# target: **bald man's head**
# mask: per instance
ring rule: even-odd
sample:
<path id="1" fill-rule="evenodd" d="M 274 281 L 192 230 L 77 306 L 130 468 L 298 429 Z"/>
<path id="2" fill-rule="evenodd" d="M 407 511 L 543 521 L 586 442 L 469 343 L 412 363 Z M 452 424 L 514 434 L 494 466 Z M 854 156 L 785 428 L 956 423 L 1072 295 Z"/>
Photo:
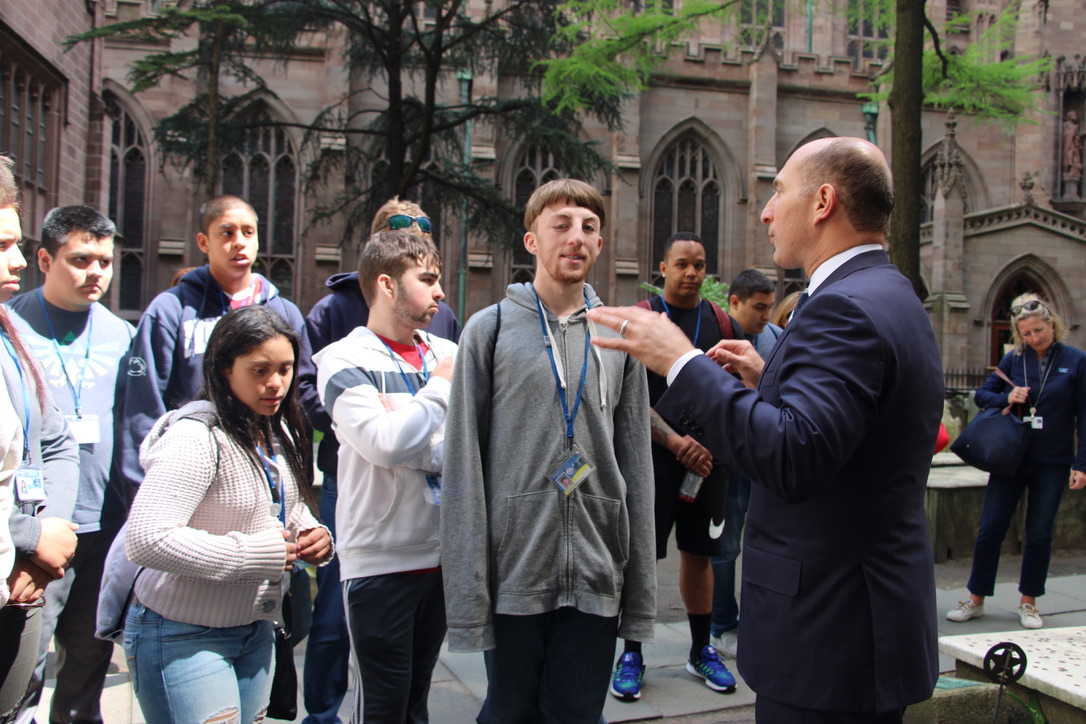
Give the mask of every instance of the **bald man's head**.
<path id="1" fill-rule="evenodd" d="M 811 193 L 823 184 L 832 184 L 847 217 L 856 231 L 886 233 L 895 199 L 891 174 L 885 156 L 879 148 L 865 140 L 857 138 L 828 138 L 814 141 L 801 147 L 796 153 L 805 193 Z"/>

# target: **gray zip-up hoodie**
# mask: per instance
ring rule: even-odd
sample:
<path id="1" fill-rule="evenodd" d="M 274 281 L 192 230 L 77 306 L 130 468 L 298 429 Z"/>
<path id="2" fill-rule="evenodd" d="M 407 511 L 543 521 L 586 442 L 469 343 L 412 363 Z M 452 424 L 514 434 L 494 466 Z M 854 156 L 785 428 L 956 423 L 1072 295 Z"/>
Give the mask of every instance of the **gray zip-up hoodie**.
<path id="1" fill-rule="evenodd" d="M 620 637 L 651 642 L 656 612 L 655 540 L 648 395 L 644 367 L 621 352 L 591 347 L 582 401 L 574 425 L 574 441 L 596 470 L 567 497 L 548 477 L 566 449 L 566 427 L 556 381 L 543 339 L 535 292 L 530 285 L 510 284 L 499 318 L 496 304 L 472 316 L 461 335 L 446 426 L 441 545 L 450 652 L 479 651 L 495 647 L 492 614 L 533 615 L 568 606 L 596 616 L 620 616 Z M 544 306 L 556 358 L 566 380 L 568 405 L 572 413 L 585 354 L 585 334 L 614 335 L 609 329 L 588 325 L 585 306 L 560 323 Z M 602 304 L 588 286 L 592 307 Z"/>

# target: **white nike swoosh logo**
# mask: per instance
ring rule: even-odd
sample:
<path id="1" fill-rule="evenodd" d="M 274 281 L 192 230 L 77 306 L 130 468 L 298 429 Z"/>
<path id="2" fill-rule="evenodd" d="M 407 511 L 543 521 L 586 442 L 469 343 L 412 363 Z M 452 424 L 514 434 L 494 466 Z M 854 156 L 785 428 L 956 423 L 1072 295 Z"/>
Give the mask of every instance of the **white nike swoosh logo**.
<path id="1" fill-rule="evenodd" d="M 710 520 L 709 529 L 709 537 L 715 540 L 719 538 L 722 534 L 725 527 L 726 521 L 722 520 L 720 524 L 716 525 L 711 518 Z"/>

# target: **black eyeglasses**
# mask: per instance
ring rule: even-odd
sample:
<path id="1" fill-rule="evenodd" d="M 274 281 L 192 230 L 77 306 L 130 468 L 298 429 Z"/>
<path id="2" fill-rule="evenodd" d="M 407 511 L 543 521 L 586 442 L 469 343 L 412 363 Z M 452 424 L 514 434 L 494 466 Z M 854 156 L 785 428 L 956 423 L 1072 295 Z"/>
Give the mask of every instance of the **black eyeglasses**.
<path id="1" fill-rule="evenodd" d="M 425 233 L 431 233 L 432 229 L 432 224 L 430 218 L 423 216 L 416 217 L 408 215 L 398 214 L 388 217 L 383 223 L 380 228 L 388 227 L 393 230 L 400 230 L 408 228 L 416 223 L 421 231 Z"/>
<path id="2" fill-rule="evenodd" d="M 1016 317 L 1023 313 L 1028 313 L 1035 312 L 1039 310 L 1048 311 L 1047 307 L 1043 303 L 1038 300 L 1031 300 L 1019 305 L 1013 306 L 1011 309 L 1011 313 L 1012 317 Z"/>

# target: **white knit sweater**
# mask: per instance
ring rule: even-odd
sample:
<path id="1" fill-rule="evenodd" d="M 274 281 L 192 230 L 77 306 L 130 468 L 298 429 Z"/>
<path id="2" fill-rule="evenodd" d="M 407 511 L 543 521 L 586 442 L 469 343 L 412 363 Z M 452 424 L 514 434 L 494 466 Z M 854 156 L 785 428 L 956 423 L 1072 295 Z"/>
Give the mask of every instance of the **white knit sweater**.
<path id="1" fill-rule="evenodd" d="M 281 582 L 287 557 L 281 524 L 272 511 L 273 498 L 264 472 L 219 425 L 211 403 L 199 400 L 161 417 L 141 446 L 139 458 L 146 474 L 129 516 L 126 551 L 132 562 L 147 567 L 136 583 L 136 597 L 148 607 L 170 620 L 212 627 L 228 627 L 277 618 L 281 605 Z M 283 483 L 288 529 L 295 533 L 321 526 L 302 501 L 288 465 L 278 467 Z"/>

